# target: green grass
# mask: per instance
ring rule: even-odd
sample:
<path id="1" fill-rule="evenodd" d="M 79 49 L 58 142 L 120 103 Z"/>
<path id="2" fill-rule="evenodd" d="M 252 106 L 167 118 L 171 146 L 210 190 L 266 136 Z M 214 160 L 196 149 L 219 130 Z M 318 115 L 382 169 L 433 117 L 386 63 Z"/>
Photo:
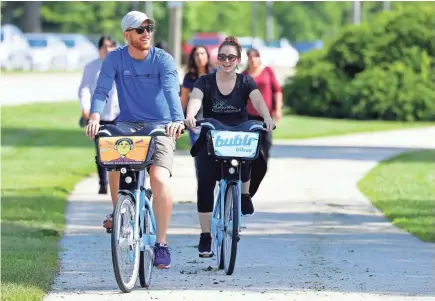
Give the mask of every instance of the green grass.
<path id="1" fill-rule="evenodd" d="M 377 166 L 363 179 L 358 184 L 359 189 L 369 198 L 376 207 L 380 209 L 389 220 L 395 225 L 415 235 L 424 241 L 435 242 L 435 150 L 428 151 L 418 151 L 405 153 L 382 162 Z"/>
<path id="2" fill-rule="evenodd" d="M 384 131 L 396 129 L 409 128 L 427 126 L 435 126 L 435 122 L 416 122 L 412 123 L 388 121 L 359 121 L 355 120 L 333 119 L 289 115 L 284 117 L 281 121 L 277 123 L 277 127 L 274 131 L 274 139 L 294 139 L 309 138 L 327 136 L 339 135 L 355 133 L 379 131 Z"/>
<path id="3" fill-rule="evenodd" d="M 431 126 L 435 126 L 435 122 L 416 122 L 412 123 L 388 121 L 362 121 L 338 119 L 333 119 L 310 117 L 287 115 L 281 121 L 277 123 L 277 127 L 273 133 L 274 140 L 285 139 L 299 139 L 338 135 L 367 132 L 384 131 L 399 129 Z M 186 132 L 180 139 L 177 144 L 178 149 L 189 149 L 188 133 Z"/>
<path id="4" fill-rule="evenodd" d="M 78 125 L 79 107 L 78 102 L 67 103 L 28 105 L 16 107 L 2 107 L 2 144 L 1 226 L 2 230 L 1 245 L 1 286 L 2 300 L 14 301 L 23 300 L 29 301 L 42 299 L 43 294 L 50 288 L 50 284 L 57 270 L 57 256 L 59 249 L 58 243 L 64 228 L 65 214 L 64 216 L 67 193 L 73 189 L 75 183 L 95 170 L 93 142 L 86 137 L 83 130 Z"/>

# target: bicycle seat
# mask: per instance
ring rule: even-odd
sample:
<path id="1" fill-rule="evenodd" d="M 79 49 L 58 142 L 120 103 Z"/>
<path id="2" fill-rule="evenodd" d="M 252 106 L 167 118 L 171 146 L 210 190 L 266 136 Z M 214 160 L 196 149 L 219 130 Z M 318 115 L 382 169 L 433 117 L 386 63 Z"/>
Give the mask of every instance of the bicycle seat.
<path id="1" fill-rule="evenodd" d="M 257 132 L 265 129 L 265 126 L 263 122 L 254 120 L 248 120 L 238 125 L 234 126 L 232 126 L 226 125 L 215 119 L 211 118 L 205 118 L 197 122 L 197 126 L 200 126 L 205 127 L 212 130 L 231 131 L 252 132 Z"/>
<path id="2" fill-rule="evenodd" d="M 152 125 L 146 126 L 139 130 L 133 132 L 131 131 L 125 131 L 117 127 L 116 125 L 112 124 L 105 124 L 100 127 L 98 134 L 98 136 L 103 137 L 129 136 L 166 136 L 166 131 L 164 127 L 165 126 L 160 126 Z"/>

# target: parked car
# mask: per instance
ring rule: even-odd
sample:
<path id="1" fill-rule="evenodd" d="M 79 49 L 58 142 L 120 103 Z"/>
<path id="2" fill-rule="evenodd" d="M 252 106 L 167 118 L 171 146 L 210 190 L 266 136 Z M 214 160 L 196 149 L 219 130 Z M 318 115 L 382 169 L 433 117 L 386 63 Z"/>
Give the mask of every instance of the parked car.
<path id="1" fill-rule="evenodd" d="M 289 43 L 287 39 L 280 39 L 280 40 L 267 43 L 260 38 L 256 37 L 240 37 L 238 39 L 242 46 L 245 51 L 250 48 L 254 48 L 258 49 L 261 55 L 262 61 L 264 64 L 273 67 L 280 67 L 291 68 L 295 67 L 299 59 L 299 54 L 297 50 Z M 244 62 L 243 53 L 242 55 L 242 62 Z"/>
<path id="2" fill-rule="evenodd" d="M 247 50 L 251 48 L 261 48 L 266 46 L 264 42 L 261 38 L 255 37 L 243 36 L 245 37 L 237 37 L 238 40 L 242 47 L 242 48 Z"/>
<path id="3" fill-rule="evenodd" d="M 315 40 L 317 41 L 296 42 L 292 43 L 292 46 L 300 53 L 307 52 L 314 49 L 322 49 L 323 45 L 323 41 L 319 40 Z"/>
<path id="4" fill-rule="evenodd" d="M 30 50 L 32 59 L 32 69 L 37 70 L 44 71 L 52 69 L 55 70 L 64 70 L 68 68 L 67 48 L 61 39 L 52 34 L 40 33 L 26 33 L 25 35 L 28 40 L 30 46 Z"/>
<path id="5" fill-rule="evenodd" d="M 30 70 L 32 66 L 32 62 L 31 58 L 30 49 L 28 42 L 21 30 L 17 27 L 11 24 L 5 24 L 1 26 L 0 33 L 0 65 L 2 69 L 11 70 Z"/>
<path id="6" fill-rule="evenodd" d="M 72 34 L 56 33 L 54 35 L 60 38 L 65 44 L 67 48 L 68 70 L 74 70 L 81 69 L 90 61 L 98 57 L 98 50 L 96 46 L 87 38 L 81 34 Z"/>

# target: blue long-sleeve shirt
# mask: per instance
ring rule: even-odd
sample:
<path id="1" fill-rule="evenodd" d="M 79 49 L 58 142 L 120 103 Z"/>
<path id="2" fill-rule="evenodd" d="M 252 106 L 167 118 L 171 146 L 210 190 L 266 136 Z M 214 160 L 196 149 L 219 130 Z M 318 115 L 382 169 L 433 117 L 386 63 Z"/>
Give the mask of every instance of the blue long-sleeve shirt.
<path id="1" fill-rule="evenodd" d="M 115 121 L 132 122 L 165 123 L 173 121 L 183 121 L 184 117 L 179 96 L 179 79 L 175 62 L 169 54 L 158 48 L 152 47 L 144 60 L 136 60 L 131 57 L 128 52 L 128 47 L 125 46 L 108 53 L 102 64 L 96 87 L 92 98 L 91 113 L 102 113 L 106 104 L 114 80 L 115 82 L 118 94 L 118 99 L 120 112 Z"/>

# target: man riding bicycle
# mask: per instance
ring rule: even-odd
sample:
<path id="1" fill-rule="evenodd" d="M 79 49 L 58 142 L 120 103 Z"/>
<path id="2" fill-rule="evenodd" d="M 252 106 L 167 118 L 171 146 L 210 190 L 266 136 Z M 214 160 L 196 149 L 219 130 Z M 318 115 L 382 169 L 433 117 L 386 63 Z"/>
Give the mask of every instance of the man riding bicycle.
<path id="1" fill-rule="evenodd" d="M 166 126 L 167 136 L 156 137 L 156 148 L 152 159 L 153 163 L 149 170 L 151 188 L 154 196 L 153 207 L 156 216 L 157 228 L 157 240 L 154 248 L 155 256 L 154 266 L 161 268 L 169 268 L 171 264 L 170 252 L 166 244 L 166 235 L 172 210 L 172 195 L 169 182 L 171 177 L 175 146 L 175 141 L 180 135 L 184 127 L 183 121 L 184 117 L 179 96 L 179 80 L 175 62 L 168 53 L 151 45 L 151 41 L 155 23 L 153 19 L 148 18 L 146 14 L 136 11 L 131 11 L 125 15 L 121 22 L 121 27 L 128 45 L 119 48 L 109 53 L 103 62 L 95 91 L 92 98 L 91 115 L 86 130 L 86 135 L 93 139 L 98 132 L 100 125 L 100 116 L 105 106 L 114 80 L 117 88 L 120 112 L 114 124 L 122 130 L 129 132 L 135 132 L 148 125 Z M 109 172 L 110 183 L 117 183 L 110 186 L 113 207 L 117 204 L 120 172 Z M 108 215 L 104 223 L 104 227 L 110 229 L 112 225 L 112 215 Z"/>

